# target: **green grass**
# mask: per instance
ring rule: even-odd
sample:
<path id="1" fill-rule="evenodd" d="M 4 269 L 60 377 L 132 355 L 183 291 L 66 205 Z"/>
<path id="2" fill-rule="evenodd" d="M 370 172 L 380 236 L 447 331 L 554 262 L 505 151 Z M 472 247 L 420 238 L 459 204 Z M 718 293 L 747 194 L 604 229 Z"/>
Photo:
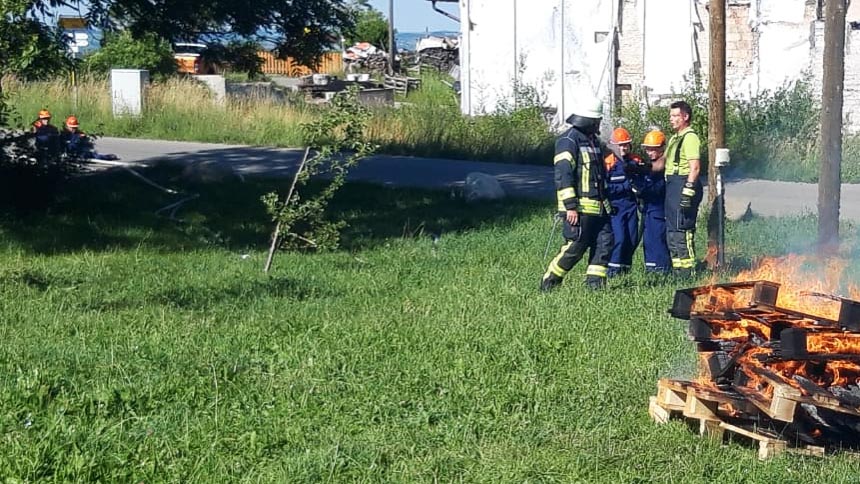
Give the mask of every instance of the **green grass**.
<path id="1" fill-rule="evenodd" d="M 646 281 L 640 269 L 597 294 L 582 289 L 583 266 L 556 292 L 545 296 L 535 290 L 544 268 L 543 251 L 551 221 L 549 204 L 511 201 L 471 206 L 437 193 L 348 185 L 330 208 L 350 220 L 342 251 L 322 254 L 278 254 L 271 276 L 261 274 L 269 226 L 257 198 L 279 182 L 196 188 L 203 196 L 178 213 L 188 223 L 176 225 L 152 214 L 171 200 L 124 174 L 78 180 L 64 199 L 47 213 L 5 215 L 0 221 L 0 473 L 7 482 L 292 482 L 323 481 L 402 482 L 847 482 L 855 480 L 860 464 L 845 456 L 816 459 L 786 456 L 758 463 L 753 449 L 739 445 L 719 446 L 701 439 L 679 422 L 657 427 L 647 417 L 647 401 L 661 376 L 689 377 L 695 365 L 693 344 L 685 338 L 685 324 L 666 315 L 676 284 Z M 758 255 L 783 253 L 788 240 L 812 240 L 814 219 L 759 219 L 729 226 L 730 257 L 739 268 Z M 169 172 L 154 172 L 160 182 L 173 184 Z"/>

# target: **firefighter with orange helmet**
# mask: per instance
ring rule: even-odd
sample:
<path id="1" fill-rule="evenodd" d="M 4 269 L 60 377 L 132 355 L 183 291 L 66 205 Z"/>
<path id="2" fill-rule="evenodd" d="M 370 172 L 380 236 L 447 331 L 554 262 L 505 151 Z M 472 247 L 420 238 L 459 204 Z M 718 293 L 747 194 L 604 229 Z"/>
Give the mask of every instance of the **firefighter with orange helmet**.
<path id="1" fill-rule="evenodd" d="M 642 236 L 645 267 L 646 272 L 651 273 L 667 274 L 671 271 L 672 265 L 666 238 L 665 195 L 666 187 L 664 175 L 664 156 L 666 141 L 665 135 L 660 130 L 651 130 L 643 139 L 642 146 L 648 158 L 632 176 L 632 188 L 639 198 L 643 225 Z"/>
<path id="2" fill-rule="evenodd" d="M 51 114 L 46 108 L 39 111 L 37 120 L 32 123 L 32 131 L 35 136 L 36 145 L 38 149 L 48 150 L 59 149 L 59 131 L 55 126 L 51 124 Z"/>
<path id="3" fill-rule="evenodd" d="M 79 129 L 79 122 L 76 116 L 71 115 L 66 118 L 64 128 L 61 137 L 66 154 L 74 158 L 81 159 L 119 160 L 118 156 L 111 154 L 102 154 L 95 151 L 92 139 Z"/>
<path id="4" fill-rule="evenodd" d="M 611 153 L 604 158 L 608 179 L 607 189 L 608 197 L 612 207 L 611 223 L 614 242 L 608 266 L 607 276 L 611 277 L 629 272 L 632 265 L 633 255 L 638 242 L 638 230 L 639 222 L 637 198 L 632 188 L 631 179 L 629 175 L 631 164 L 640 165 L 643 160 L 631 152 L 632 140 L 629 131 L 622 127 L 618 127 L 612 133 L 609 143 L 617 147 L 618 154 Z"/>

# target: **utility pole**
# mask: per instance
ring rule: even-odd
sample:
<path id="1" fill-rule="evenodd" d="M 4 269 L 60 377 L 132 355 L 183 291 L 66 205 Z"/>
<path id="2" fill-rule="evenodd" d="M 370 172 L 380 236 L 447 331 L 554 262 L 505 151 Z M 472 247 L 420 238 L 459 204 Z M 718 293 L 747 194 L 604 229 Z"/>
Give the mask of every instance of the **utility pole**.
<path id="1" fill-rule="evenodd" d="M 395 52 L 394 51 L 395 47 L 394 36 L 394 0 L 389 0 L 388 30 L 388 48 L 389 54 L 388 71 L 389 75 L 394 75 Z"/>
<path id="2" fill-rule="evenodd" d="M 722 180 L 720 176 L 716 153 L 718 148 L 725 148 L 725 108 L 726 58 L 726 0 L 710 0 L 708 5 L 710 18 L 709 94 L 709 110 L 708 149 L 709 168 L 708 173 L 708 201 L 712 208 L 708 222 L 708 248 L 706 261 L 710 269 L 715 269 L 724 263 L 724 228 L 725 216 Z"/>
<path id="3" fill-rule="evenodd" d="M 842 129 L 844 69 L 844 55 L 846 28 L 846 0 L 827 0 L 825 7 L 825 43 L 824 48 L 821 123 L 821 160 L 818 190 L 818 234 L 819 252 L 823 255 L 830 253 L 839 247 L 839 215 L 841 191 Z"/>

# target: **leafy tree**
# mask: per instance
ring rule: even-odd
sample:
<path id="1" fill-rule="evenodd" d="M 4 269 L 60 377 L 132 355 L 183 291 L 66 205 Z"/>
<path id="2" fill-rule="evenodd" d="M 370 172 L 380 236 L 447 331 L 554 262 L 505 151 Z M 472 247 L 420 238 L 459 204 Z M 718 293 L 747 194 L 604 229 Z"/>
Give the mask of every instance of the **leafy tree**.
<path id="1" fill-rule="evenodd" d="M 101 48 L 85 58 L 85 65 L 95 72 L 107 72 L 111 69 L 116 68 L 145 69 L 154 75 L 165 76 L 176 72 L 176 64 L 170 44 L 165 40 L 153 34 L 146 34 L 139 38 L 133 38 L 128 31 L 107 34 Z"/>
<path id="2" fill-rule="evenodd" d="M 348 44 L 353 44 L 359 42 L 368 42 L 377 47 L 386 49 L 388 44 L 388 22 L 381 12 L 372 8 L 363 8 L 356 11 L 355 16 L 355 26 L 346 37 Z"/>
<path id="3" fill-rule="evenodd" d="M 223 44 L 218 44 L 210 45 L 206 52 L 206 56 L 209 61 L 229 70 L 236 72 L 242 72 L 247 74 L 249 80 L 253 80 L 259 77 L 262 73 L 263 59 L 259 57 L 258 53 L 262 48 L 259 43 L 252 40 L 236 40 Z"/>
<path id="4" fill-rule="evenodd" d="M 4 75 L 13 74 L 22 79 L 34 79 L 43 78 L 71 65 L 71 60 L 67 54 L 60 34 L 40 20 L 48 9 L 62 3 L 58 1 L 32 0 L 5 0 L 0 3 L 0 13 L 2 17 L 0 24 L 0 81 Z M 0 124 L 6 124 L 7 109 L 2 101 L 3 92 L 1 83 L 0 86 Z"/>
<path id="5" fill-rule="evenodd" d="M 107 30 L 127 29 L 137 38 L 151 32 L 171 41 L 200 39 L 206 41 L 216 41 L 235 36 L 274 44 L 274 52 L 282 57 L 292 56 L 303 63 L 312 63 L 340 37 L 339 33 L 353 28 L 354 20 L 345 0 L 194 0 L 88 0 L 90 21 Z"/>

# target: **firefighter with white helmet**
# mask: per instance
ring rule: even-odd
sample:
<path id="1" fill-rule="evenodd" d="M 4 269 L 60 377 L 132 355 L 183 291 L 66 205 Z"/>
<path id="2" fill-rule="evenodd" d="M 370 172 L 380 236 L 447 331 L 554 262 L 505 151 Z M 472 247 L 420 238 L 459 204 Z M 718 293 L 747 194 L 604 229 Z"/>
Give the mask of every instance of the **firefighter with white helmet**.
<path id="1" fill-rule="evenodd" d="M 597 289 L 605 286 L 609 258 L 613 243 L 613 237 L 609 218 L 611 210 L 607 197 L 607 178 L 601 143 L 597 136 L 603 113 L 603 102 L 595 96 L 584 96 L 574 103 L 566 121 L 571 127 L 558 138 L 555 148 L 554 171 L 558 213 L 562 219 L 562 230 L 565 242 L 558 254 L 553 258 L 542 279 L 540 286 L 541 291 L 549 291 L 560 284 L 567 273 L 589 252 L 588 265 L 586 272 L 586 286 Z"/>

